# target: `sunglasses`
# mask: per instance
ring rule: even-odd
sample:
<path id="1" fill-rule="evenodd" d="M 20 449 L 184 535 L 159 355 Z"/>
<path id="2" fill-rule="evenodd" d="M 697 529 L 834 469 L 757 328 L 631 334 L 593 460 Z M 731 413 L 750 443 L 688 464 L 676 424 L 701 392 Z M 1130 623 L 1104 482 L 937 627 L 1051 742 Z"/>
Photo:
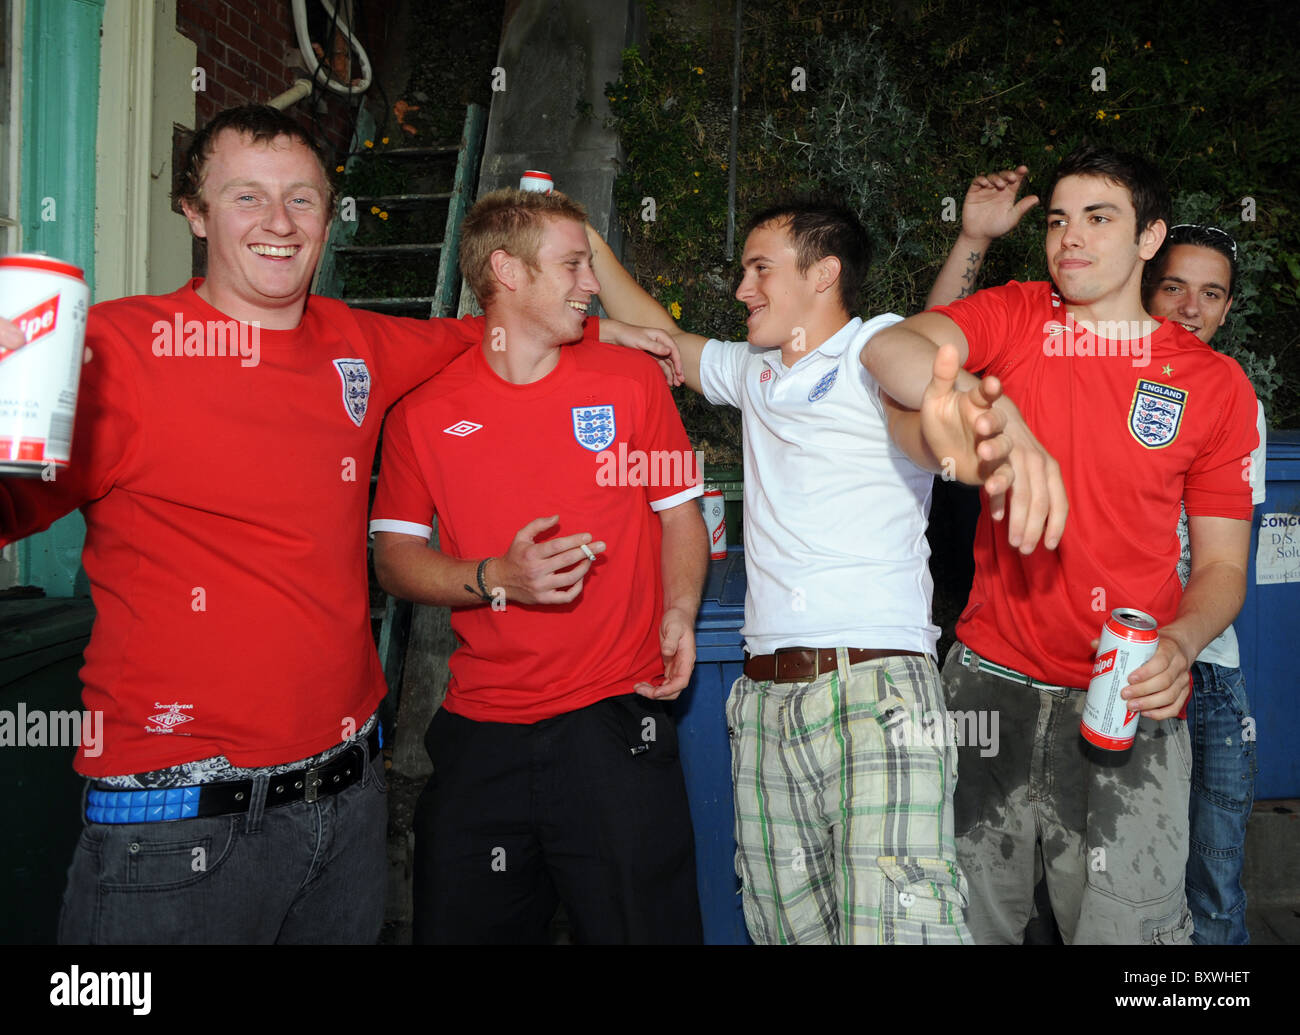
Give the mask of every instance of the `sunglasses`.
<path id="1" fill-rule="evenodd" d="M 1177 230 L 1185 228 L 1200 232 L 1216 234 L 1224 238 L 1230 248 L 1234 262 L 1237 260 L 1237 243 L 1233 237 L 1225 231 L 1217 227 L 1198 224 L 1179 224 L 1170 228 L 1170 234 Z"/>

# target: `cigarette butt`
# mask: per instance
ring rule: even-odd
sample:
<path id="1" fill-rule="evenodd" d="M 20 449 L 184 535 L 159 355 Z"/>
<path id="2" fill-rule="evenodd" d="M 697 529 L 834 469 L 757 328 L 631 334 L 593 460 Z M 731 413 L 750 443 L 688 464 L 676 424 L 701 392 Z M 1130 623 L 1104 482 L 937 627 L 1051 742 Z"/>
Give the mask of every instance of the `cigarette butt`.
<path id="1" fill-rule="evenodd" d="M 596 559 L 596 555 L 591 551 L 587 545 L 581 543 L 580 548 L 583 552 L 588 560 L 593 561 Z"/>

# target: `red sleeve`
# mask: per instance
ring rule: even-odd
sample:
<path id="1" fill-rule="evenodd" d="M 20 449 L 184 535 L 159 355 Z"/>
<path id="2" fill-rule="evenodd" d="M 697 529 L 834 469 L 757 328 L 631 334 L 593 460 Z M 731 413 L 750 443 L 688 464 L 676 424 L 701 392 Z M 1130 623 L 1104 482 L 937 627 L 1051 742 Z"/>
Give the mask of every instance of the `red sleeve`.
<path id="1" fill-rule="evenodd" d="M 380 393 L 381 412 L 415 387 L 432 377 L 467 349 L 482 342 L 484 331 L 483 317 L 424 319 L 391 316 L 360 309 L 350 309 L 350 314 L 356 321 L 377 362 L 378 372 L 373 390 Z"/>
<path id="2" fill-rule="evenodd" d="M 1184 504 L 1189 515 L 1222 517 L 1250 520 L 1253 509 L 1248 460 L 1250 455 L 1260 442 L 1256 424 L 1257 404 L 1253 389 L 1236 361 L 1226 356 L 1218 355 L 1225 369 L 1222 375 L 1205 381 L 1216 386 L 1213 404 L 1219 406 L 1211 431 L 1188 471 L 1184 487 Z"/>
<path id="3" fill-rule="evenodd" d="M 969 351 L 965 369 L 976 374 L 999 374 L 1011 363 L 1017 334 L 1023 334 L 1023 328 L 1033 323 L 1034 316 L 1029 291 L 1034 285 L 1012 281 L 1005 285 L 981 290 L 968 297 L 930 310 L 946 316 L 957 324 L 967 340 Z"/>
<path id="4" fill-rule="evenodd" d="M 636 365 L 641 376 L 645 401 L 645 417 L 631 438 L 631 448 L 645 451 L 653 469 L 658 471 L 659 477 L 650 480 L 657 483 L 646 487 L 647 501 L 655 510 L 667 509 L 702 494 L 702 472 L 693 452 L 671 393 L 655 362 L 639 357 Z"/>
<path id="5" fill-rule="evenodd" d="M 411 407 L 403 401 L 392 410 L 385 424 L 380 474 L 371 516 L 370 532 L 387 531 L 416 535 L 431 535 L 435 506 L 426 480 L 420 466 L 410 434 L 408 416 Z"/>
<path id="6" fill-rule="evenodd" d="M 140 415 L 135 359 L 121 328 L 98 306 L 92 306 L 88 315 L 86 340 L 93 357 L 81 370 L 72 446 L 68 467 L 52 471 L 53 479 L 0 476 L 0 546 L 43 530 L 60 517 L 107 494 L 133 462 L 140 434 Z M 122 303 L 115 303 L 113 312 L 122 308 Z M 136 333 L 146 333 L 142 325 Z"/>

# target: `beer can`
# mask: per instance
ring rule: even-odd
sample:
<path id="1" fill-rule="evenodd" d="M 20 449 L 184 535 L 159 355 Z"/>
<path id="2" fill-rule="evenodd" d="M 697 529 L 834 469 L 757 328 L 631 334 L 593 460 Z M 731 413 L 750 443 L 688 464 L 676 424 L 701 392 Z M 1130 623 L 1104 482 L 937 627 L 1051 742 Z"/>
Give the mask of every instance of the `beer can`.
<path id="1" fill-rule="evenodd" d="M 710 542 L 710 558 L 715 559 L 724 559 L 727 554 L 727 538 L 725 518 L 725 505 L 722 490 L 709 488 L 703 493 L 702 502 L 703 511 Z"/>
<path id="2" fill-rule="evenodd" d="M 16 254 L 0 257 L 0 315 L 14 323 L 24 332 L 25 342 L 13 350 L 0 347 L 0 474 L 40 476 L 48 469 L 68 466 L 90 295 L 80 268 L 42 254 Z"/>
<path id="3" fill-rule="evenodd" d="M 551 175 L 543 171 L 527 170 L 522 175 L 519 185 L 519 190 L 550 194 L 554 189 L 554 184 Z"/>
<path id="4" fill-rule="evenodd" d="M 1084 738 L 1098 747 L 1118 751 L 1127 749 L 1133 744 L 1140 713 L 1130 711 L 1121 691 L 1129 685 L 1128 676 L 1153 656 L 1158 644 L 1157 622 L 1150 614 L 1131 608 L 1118 608 L 1113 610 L 1102 630 L 1085 703 L 1080 729 Z"/>

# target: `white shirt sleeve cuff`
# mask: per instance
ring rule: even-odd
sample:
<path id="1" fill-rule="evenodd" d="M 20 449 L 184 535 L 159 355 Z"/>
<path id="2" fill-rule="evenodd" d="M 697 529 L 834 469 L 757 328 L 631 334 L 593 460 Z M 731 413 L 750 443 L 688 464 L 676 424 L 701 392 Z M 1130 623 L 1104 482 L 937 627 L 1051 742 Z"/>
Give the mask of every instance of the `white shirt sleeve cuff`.
<path id="1" fill-rule="evenodd" d="M 651 510 L 658 512 L 675 507 L 691 499 L 700 497 L 703 493 L 703 484 L 692 486 L 672 496 L 650 502 Z"/>
<path id="2" fill-rule="evenodd" d="M 431 525 L 425 525 L 413 522 L 389 519 L 377 519 L 371 521 L 369 525 L 369 535 L 373 536 L 376 532 L 391 532 L 421 537 L 427 541 L 432 537 L 433 529 Z"/>

